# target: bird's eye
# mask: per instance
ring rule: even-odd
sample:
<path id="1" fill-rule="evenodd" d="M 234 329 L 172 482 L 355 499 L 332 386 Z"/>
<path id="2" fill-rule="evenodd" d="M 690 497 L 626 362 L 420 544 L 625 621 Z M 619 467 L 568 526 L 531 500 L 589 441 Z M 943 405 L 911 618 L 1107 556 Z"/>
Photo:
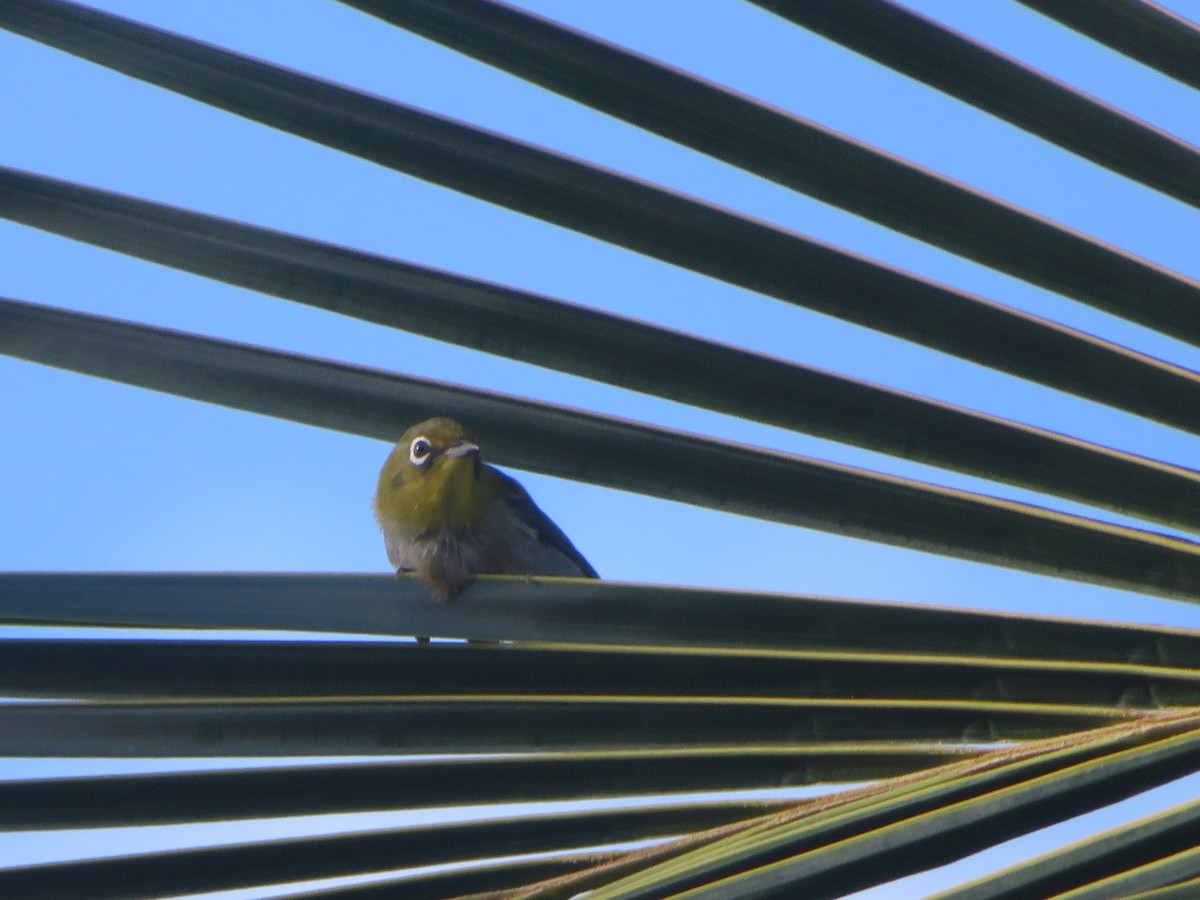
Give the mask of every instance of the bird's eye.
<path id="1" fill-rule="evenodd" d="M 427 439 L 423 437 L 418 437 L 411 442 L 409 458 L 411 463 L 415 466 L 423 466 L 433 454 L 433 448 Z"/>

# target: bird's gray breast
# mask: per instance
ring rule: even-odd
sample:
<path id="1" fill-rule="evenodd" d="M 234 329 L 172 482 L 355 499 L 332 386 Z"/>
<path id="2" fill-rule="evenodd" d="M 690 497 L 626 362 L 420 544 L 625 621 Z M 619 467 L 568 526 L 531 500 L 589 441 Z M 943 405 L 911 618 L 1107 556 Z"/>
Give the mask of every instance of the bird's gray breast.
<path id="1" fill-rule="evenodd" d="M 584 574 L 575 562 L 539 538 L 536 530 L 525 524 L 503 503 L 497 503 L 474 530 L 461 534 L 427 533 L 414 536 L 385 528 L 385 544 L 389 560 L 396 569 L 423 572 L 434 570 L 446 573 L 453 579 L 479 574 L 495 574 L 579 576 Z"/>
<path id="2" fill-rule="evenodd" d="M 434 532 L 413 536 L 394 531 L 385 531 L 385 545 L 389 560 L 396 569 L 423 572 L 435 569 L 461 576 L 481 573 L 485 564 L 485 554 L 484 543 L 477 534 L 447 535 Z"/>

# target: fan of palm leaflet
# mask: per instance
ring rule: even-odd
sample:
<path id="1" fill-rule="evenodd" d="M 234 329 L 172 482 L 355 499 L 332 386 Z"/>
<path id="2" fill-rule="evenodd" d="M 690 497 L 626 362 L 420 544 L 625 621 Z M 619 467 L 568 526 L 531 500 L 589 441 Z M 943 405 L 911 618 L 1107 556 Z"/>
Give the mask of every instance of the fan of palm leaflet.
<path id="1" fill-rule="evenodd" d="M 219 630 L 208 638 L 9 638 L 0 659 L 6 694 L 35 701 L 0 706 L 0 752 L 10 756 L 355 757 L 355 761 L 0 782 L 8 830 L 200 823 L 299 815 L 517 804 L 431 824 L 0 869 L 7 896 L 166 896 L 373 874 L 365 883 L 298 894 L 449 896 L 489 890 L 541 896 L 837 896 L 924 870 L 1179 779 L 1200 769 L 1200 636 L 1176 631 L 836 600 L 553 580 L 485 579 L 461 605 L 435 606 L 416 586 L 364 576 L 46 575 L 0 575 L 0 613 L 8 624 Z M 1193 470 L 519 290 L 17 170 L 0 168 L 0 216 L 27 225 L 341 314 L 1191 531 L 1200 523 L 1200 477 Z M 0 0 L 0 26 L 116 70 L 319 143 L 728 282 L 1194 433 L 1200 423 L 1200 381 L 1194 373 L 1033 315 L 921 279 L 741 215 L 476 128 L 63 1 Z M 1178 537 L 543 403 L 13 300 L 0 301 L 0 351 L 30 361 L 363 436 L 393 440 L 397 423 L 445 413 L 470 421 L 496 462 L 785 523 L 1182 600 L 1200 598 L 1200 545 Z M 490 0 L 355 0 L 348 4 L 707 154 L 1019 278 L 1188 342 L 1200 337 L 1200 287 L 1187 279 L 822 128 L 615 47 Z M 915 14 L 881 0 L 763 1 L 758 4 L 1186 203 L 1196 204 L 1200 152 Z M 1127 896 L 1200 879 L 1191 804 L 949 892 L 954 896 Z M 1197 31 L 1141 1 L 1106 0 L 1089 17 L 1029 3 L 1182 79 Z M 851 787 L 797 802 L 788 790 L 813 784 Z M 340 635 L 338 640 L 277 641 L 279 629 Z M 455 638 L 425 646 L 397 636 Z"/>

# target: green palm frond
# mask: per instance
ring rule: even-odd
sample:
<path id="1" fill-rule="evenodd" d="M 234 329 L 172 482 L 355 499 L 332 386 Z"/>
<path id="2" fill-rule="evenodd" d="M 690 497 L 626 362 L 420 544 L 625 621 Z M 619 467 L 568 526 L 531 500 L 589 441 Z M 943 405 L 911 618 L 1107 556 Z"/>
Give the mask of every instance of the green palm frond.
<path id="1" fill-rule="evenodd" d="M 0 868 L 2 897 L 160 897 L 239 888 L 297 897 L 836 897 L 902 879 L 1138 796 L 1200 771 L 1200 632 L 830 598 L 542 578 L 483 577 L 462 603 L 436 604 L 413 579 L 354 575 L 0 573 L 0 624 L 44 629 L 0 640 L 0 757 L 219 760 L 221 767 L 0 780 L 0 828 L 11 832 L 252 823 L 298 816 L 394 815 L 385 826 Z M 11 168 L 0 168 L 0 218 L 342 315 L 1192 532 L 1200 525 L 1200 474 L 1192 469 L 510 287 Z M 757 518 L 1193 603 L 1200 599 L 1200 544 L 1183 537 L 509 395 L 10 299 L 0 299 L 0 352 L 18 359 L 354 435 L 392 441 L 403 424 L 440 414 L 468 420 L 497 463 Z M 735 285 L 1193 433 L 1200 433 L 1200 375 L 1080 331 L 883 265 L 733 211 L 450 119 L 61 0 L 0 0 L 0 27 L 260 123 Z M 1200 339 L 1200 285 L 934 173 L 649 59 L 489 0 L 346 0 L 349 5 L 711 156 L 1023 280 L 1188 342 Z M 885 0 L 752 0 L 764 8 L 1002 117 L 1079 155 L 1196 206 L 1200 151 Z M 1192 896 L 1200 885 L 1194 799 L 938 894 L 946 898 Z M 1199 30 L 1138 0 L 1103 0 L 1087 11 L 1051 0 L 1021 0 L 1187 81 Z M 356 875 L 361 885 L 312 884 Z"/>
<path id="2" fill-rule="evenodd" d="M 222 629 L 361 633 L 357 641 L 214 639 L 8 640 L 0 654 L 0 684 L 8 695 L 40 701 L 0 707 L 0 751 L 8 755 L 219 756 L 382 755 L 377 763 L 47 779 L 0 784 L 0 824 L 8 828 L 75 828 L 295 815 L 624 798 L 625 809 L 519 814 L 510 818 L 0 870 L 0 884 L 14 895 L 49 896 L 86 884 L 91 896 L 143 895 L 248 886 L 257 879 L 318 878 L 460 860 L 465 847 L 481 857 L 562 851 L 694 832 L 682 842 L 599 862 L 600 896 L 658 896 L 707 884 L 739 897 L 761 882 L 814 896 L 861 878 L 888 880 L 1168 782 L 1194 770 L 1200 759 L 1200 637 L 1185 633 L 884 604 L 489 577 L 470 605 L 436 605 L 418 587 L 386 577 L 296 576 L 10 575 L 0 577 L 6 622 Z M 730 792 L 856 781 L 872 785 L 795 805 L 777 795 L 754 800 Z M 638 797 L 703 793 L 676 805 L 637 806 Z M 404 634 L 474 639 L 474 643 L 397 643 Z M 591 859 L 563 884 L 594 883 Z"/>

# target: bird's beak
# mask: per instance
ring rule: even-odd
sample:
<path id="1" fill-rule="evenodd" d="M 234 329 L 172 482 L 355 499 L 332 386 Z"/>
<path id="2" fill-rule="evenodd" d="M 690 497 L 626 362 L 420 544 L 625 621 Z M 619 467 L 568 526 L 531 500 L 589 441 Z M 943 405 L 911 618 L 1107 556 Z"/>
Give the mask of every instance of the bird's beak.
<path id="1" fill-rule="evenodd" d="M 453 444 L 444 450 L 442 455 L 446 458 L 452 459 L 479 453 L 479 446 L 468 441 L 460 441 Z"/>

